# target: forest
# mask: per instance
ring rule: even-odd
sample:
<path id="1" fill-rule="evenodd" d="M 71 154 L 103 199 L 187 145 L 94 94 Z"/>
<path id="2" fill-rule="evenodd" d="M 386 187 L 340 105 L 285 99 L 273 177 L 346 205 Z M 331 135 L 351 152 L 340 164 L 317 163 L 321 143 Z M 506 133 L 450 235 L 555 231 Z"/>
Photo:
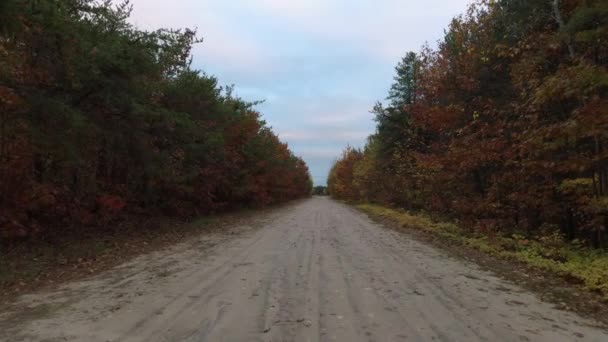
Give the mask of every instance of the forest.
<path id="1" fill-rule="evenodd" d="M 131 8 L 128 2 L 117 5 L 111 1 L 78 0 L 0 1 L 0 235 L 3 242 L 63 234 L 88 227 L 103 235 L 103 227 L 131 215 L 186 218 L 236 208 L 269 205 L 311 195 L 312 183 L 306 163 L 293 154 L 264 121 L 255 107 L 258 102 L 249 102 L 236 96 L 232 86 L 221 86 L 216 78 L 191 67 L 193 45 L 202 41 L 195 31 L 167 29 L 143 31 L 128 22 Z"/>
<path id="2" fill-rule="evenodd" d="M 465 14 L 454 18 L 436 48 L 426 44 L 417 52 L 408 52 L 396 67 L 396 73 L 385 102 L 377 102 L 372 111 L 378 127 L 363 149 L 347 147 L 331 169 L 328 182 L 329 192 L 335 198 L 356 202 L 366 202 L 430 215 L 435 218 L 448 219 L 471 231 L 485 235 L 552 236 L 598 248 L 608 247 L 608 12 L 608 2 L 601 0 L 483 0 L 472 3 Z"/>

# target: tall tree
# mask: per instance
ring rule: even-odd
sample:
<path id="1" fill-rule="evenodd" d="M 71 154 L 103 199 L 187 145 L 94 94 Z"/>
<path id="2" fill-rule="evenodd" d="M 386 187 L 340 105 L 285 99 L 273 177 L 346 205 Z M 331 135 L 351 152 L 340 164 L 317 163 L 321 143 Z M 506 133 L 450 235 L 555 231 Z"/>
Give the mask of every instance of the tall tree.
<path id="1" fill-rule="evenodd" d="M 252 103 L 233 96 L 230 87 L 220 87 L 216 78 L 190 68 L 191 47 L 200 41 L 193 30 L 159 29 L 151 32 L 139 30 L 128 22 L 131 6 L 126 2 L 116 5 L 111 1 L 81 0 L 3 0 L 0 6 L 0 237 L 12 238 L 42 232 L 61 234 L 50 229 L 83 229 L 136 213 L 151 214 L 159 212 L 183 216 L 242 206 L 271 204 L 309 195 L 312 187 L 308 169 L 303 160 L 295 156 L 264 122 Z"/>
<path id="2" fill-rule="evenodd" d="M 399 63 L 389 95 L 390 106 L 375 106 L 377 130 L 354 166 L 349 166 L 348 158 L 339 159 L 335 170 L 354 168 L 354 183 L 361 198 L 406 208 L 422 209 L 452 217 L 473 229 L 478 228 L 510 234 L 516 232 L 529 235 L 555 233 L 570 239 L 582 239 L 597 247 L 606 246 L 608 223 L 608 79 L 608 2 L 599 0 L 497 0 L 480 0 L 473 3 L 466 13 L 453 19 L 437 49 L 424 48 L 419 55 L 409 54 Z M 348 184 L 351 174 L 335 172 L 334 177 L 344 176 Z"/>
<path id="3" fill-rule="evenodd" d="M 403 110 L 403 106 L 415 104 L 417 97 L 417 86 L 419 81 L 421 64 L 417 54 L 414 52 L 408 52 L 397 65 L 395 69 L 396 73 L 393 84 L 391 86 L 387 99 L 390 100 L 391 106 L 399 110 Z"/>

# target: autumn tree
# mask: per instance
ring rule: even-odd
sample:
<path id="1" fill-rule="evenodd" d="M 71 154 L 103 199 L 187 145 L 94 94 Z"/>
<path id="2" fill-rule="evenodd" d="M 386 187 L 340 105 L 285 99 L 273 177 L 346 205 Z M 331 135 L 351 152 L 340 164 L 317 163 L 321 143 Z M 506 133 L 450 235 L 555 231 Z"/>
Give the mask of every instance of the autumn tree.
<path id="1" fill-rule="evenodd" d="M 418 55 L 409 54 L 397 65 L 395 81 L 388 96 L 389 106 L 375 105 L 377 132 L 371 137 L 359 161 L 354 166 L 355 182 L 360 199 L 416 210 L 421 210 L 459 220 L 464 225 L 483 232 L 519 233 L 526 235 L 557 233 L 568 239 L 582 239 L 597 247 L 605 246 L 608 222 L 606 137 L 608 133 L 607 97 L 608 91 L 608 43 L 604 37 L 608 29 L 608 6 L 605 1 L 492 1 L 480 0 L 471 5 L 465 14 L 454 18 L 436 49 L 425 46 Z"/>
<path id="2" fill-rule="evenodd" d="M 126 2 L 115 5 L 110 1 L 41 0 L 37 1 L 6 0 L 0 3 L 0 234 L 5 238 L 34 235 L 41 232 L 49 234 L 80 230 L 105 224 L 129 215 L 163 213 L 182 217 L 237 207 L 270 204 L 310 195 L 312 185 L 306 164 L 289 150 L 267 126 L 255 108 L 256 102 L 248 102 L 233 95 L 232 87 L 221 87 L 216 78 L 191 68 L 191 47 L 201 41 L 193 30 L 162 29 L 144 32 L 128 22 L 131 6 Z"/>

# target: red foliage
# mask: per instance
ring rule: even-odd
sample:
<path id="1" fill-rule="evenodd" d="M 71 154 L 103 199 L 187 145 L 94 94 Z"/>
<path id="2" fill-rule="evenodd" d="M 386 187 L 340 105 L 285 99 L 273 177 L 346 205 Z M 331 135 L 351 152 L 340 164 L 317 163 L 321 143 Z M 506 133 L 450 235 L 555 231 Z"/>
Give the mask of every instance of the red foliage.
<path id="1" fill-rule="evenodd" d="M 388 108 L 387 113 L 399 111 L 400 119 L 407 122 L 407 130 L 381 126 L 364 152 L 363 161 L 353 166 L 344 155 L 330 175 L 334 184 L 352 184 L 352 169 L 361 170 L 363 182 L 355 182 L 356 192 L 333 189 L 338 198 L 347 193 L 350 200 L 370 200 L 412 209 L 425 210 L 453 218 L 490 236 L 494 232 L 534 234 L 550 228 L 570 239 L 585 239 L 596 246 L 605 246 L 608 220 L 608 42 L 605 38 L 608 8 L 605 2 L 572 0 L 559 2 L 541 1 L 480 1 L 472 5 L 466 15 L 454 19 L 437 51 L 425 47 L 419 57 L 422 66 L 414 85 L 417 101 L 403 108 Z M 564 20 L 556 20 L 556 11 Z"/>
<path id="2" fill-rule="evenodd" d="M 312 186 L 308 169 L 303 161 L 292 153 L 265 124 L 253 104 L 232 96 L 232 89 L 219 86 L 216 78 L 189 68 L 190 52 L 197 39 L 191 30 L 161 30 L 144 33 L 126 22 L 130 6 L 114 6 L 113 2 L 53 0 L 29 1 L 9 0 L 2 8 L 10 9 L 10 13 L 0 12 L 0 224 L 0 235 L 5 238 L 33 236 L 43 231 L 53 234 L 77 230 L 87 225 L 100 226 L 134 215 L 173 215 L 185 217 L 233 208 L 277 203 L 310 195 Z"/>

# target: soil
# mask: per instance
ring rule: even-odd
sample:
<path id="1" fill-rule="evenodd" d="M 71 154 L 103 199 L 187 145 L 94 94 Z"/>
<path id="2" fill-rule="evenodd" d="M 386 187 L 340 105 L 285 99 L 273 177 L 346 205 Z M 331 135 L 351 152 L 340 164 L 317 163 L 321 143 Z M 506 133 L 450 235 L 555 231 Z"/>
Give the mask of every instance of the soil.
<path id="1" fill-rule="evenodd" d="M 391 229 L 376 223 L 355 209 L 327 198 L 316 197 L 249 217 L 246 221 L 199 235 L 177 245 L 144 255 L 84 280 L 22 296 L 0 311 L 0 341 L 338 341 L 607 341 L 608 334 L 599 321 L 557 308 L 526 288 L 526 283 L 504 279 L 499 267 L 480 267 L 470 255 L 447 252 L 413 232 Z"/>

